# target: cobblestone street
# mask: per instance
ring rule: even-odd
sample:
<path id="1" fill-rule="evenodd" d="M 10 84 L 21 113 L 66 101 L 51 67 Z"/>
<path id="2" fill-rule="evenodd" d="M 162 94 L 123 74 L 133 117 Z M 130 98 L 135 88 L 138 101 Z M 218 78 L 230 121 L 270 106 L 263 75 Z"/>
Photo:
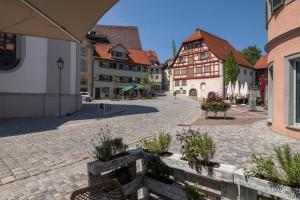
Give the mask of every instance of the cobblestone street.
<path id="1" fill-rule="evenodd" d="M 186 97 L 173 98 L 169 96 L 163 96 L 158 98 L 149 100 L 119 101 L 101 101 L 107 104 L 107 114 L 98 114 L 97 103 L 85 104 L 83 110 L 69 117 L 58 118 L 28 119 L 20 119 L 0 120 L 0 199 L 68 199 L 72 191 L 87 185 L 86 163 L 89 159 L 90 141 L 93 135 L 102 127 L 109 125 L 114 135 L 122 137 L 130 146 L 135 146 L 138 139 L 150 137 L 161 130 L 174 134 L 171 151 L 179 152 L 179 146 L 175 140 L 175 133 L 189 126 L 183 126 L 193 124 L 191 128 L 206 131 L 216 140 L 217 148 L 215 161 L 242 166 L 248 166 L 252 152 L 272 152 L 275 145 L 289 143 L 294 150 L 300 151 L 300 141 L 273 132 L 267 127 L 265 118 L 250 124 L 218 125 L 201 125 L 193 123 L 202 117 L 198 102 Z"/>

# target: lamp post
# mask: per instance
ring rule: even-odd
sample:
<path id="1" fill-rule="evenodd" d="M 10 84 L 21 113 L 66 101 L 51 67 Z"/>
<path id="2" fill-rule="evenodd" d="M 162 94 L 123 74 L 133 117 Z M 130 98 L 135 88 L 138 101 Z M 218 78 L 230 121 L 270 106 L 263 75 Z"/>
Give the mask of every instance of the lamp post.
<path id="1" fill-rule="evenodd" d="M 57 65 L 59 72 L 59 109 L 58 107 L 59 113 L 60 118 L 62 114 L 61 113 L 61 73 L 63 69 L 64 65 L 64 61 L 61 59 L 63 58 L 59 58 L 57 61 Z"/>

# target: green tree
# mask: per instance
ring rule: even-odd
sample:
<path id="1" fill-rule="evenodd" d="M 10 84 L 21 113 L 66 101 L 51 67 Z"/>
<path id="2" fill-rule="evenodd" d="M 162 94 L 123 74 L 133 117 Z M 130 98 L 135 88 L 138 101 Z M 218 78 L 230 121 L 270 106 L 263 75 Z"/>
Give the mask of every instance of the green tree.
<path id="1" fill-rule="evenodd" d="M 177 53 L 177 50 L 175 40 L 172 40 L 172 50 L 173 58 L 175 58 Z"/>
<path id="2" fill-rule="evenodd" d="M 261 56 L 262 51 L 255 45 L 251 45 L 253 46 L 248 46 L 248 47 L 241 50 L 240 52 L 248 61 L 250 63 L 253 65 L 256 63 Z"/>
<path id="3" fill-rule="evenodd" d="M 230 81 L 233 82 L 237 80 L 238 73 L 239 67 L 234 56 L 233 52 L 230 50 L 227 55 L 227 58 L 224 64 L 225 72 L 225 84 L 228 84 Z"/>

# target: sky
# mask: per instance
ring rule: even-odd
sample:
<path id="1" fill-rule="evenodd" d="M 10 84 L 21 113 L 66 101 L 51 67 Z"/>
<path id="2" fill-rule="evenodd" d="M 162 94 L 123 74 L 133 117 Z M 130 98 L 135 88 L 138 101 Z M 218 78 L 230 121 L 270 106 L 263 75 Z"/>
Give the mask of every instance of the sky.
<path id="1" fill-rule="evenodd" d="M 157 52 L 161 62 L 163 62 L 168 58 L 172 58 L 172 40 L 174 40 L 178 49 L 183 41 L 195 31 L 197 27 L 229 41 L 233 46 L 239 50 L 245 48 L 250 45 L 256 45 L 263 50 L 267 40 L 267 33 L 265 21 L 265 0 L 120 0 L 117 4 L 102 17 L 98 24 L 111 25 L 137 26 L 139 30 L 142 46 L 144 50 L 153 50 Z"/>

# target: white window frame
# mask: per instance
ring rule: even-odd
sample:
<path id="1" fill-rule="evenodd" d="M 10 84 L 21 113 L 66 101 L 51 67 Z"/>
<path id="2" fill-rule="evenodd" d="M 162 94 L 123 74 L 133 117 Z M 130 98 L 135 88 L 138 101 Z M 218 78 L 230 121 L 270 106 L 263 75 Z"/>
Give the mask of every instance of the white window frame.
<path id="1" fill-rule="evenodd" d="M 297 93 L 296 92 L 297 88 L 296 90 L 297 84 L 296 77 L 297 75 L 296 66 L 298 62 L 300 65 L 300 57 L 299 59 L 295 59 L 293 63 L 292 63 L 294 70 L 294 75 L 293 73 L 294 79 L 294 84 L 293 82 L 294 87 L 293 90 L 294 88 L 293 94 L 294 92 L 294 102 L 293 100 L 295 110 L 294 117 L 294 125 L 298 127 L 300 127 L 300 122 L 297 122 L 297 110 L 296 112 L 297 104 L 296 100 L 297 96 L 296 97 Z"/>

